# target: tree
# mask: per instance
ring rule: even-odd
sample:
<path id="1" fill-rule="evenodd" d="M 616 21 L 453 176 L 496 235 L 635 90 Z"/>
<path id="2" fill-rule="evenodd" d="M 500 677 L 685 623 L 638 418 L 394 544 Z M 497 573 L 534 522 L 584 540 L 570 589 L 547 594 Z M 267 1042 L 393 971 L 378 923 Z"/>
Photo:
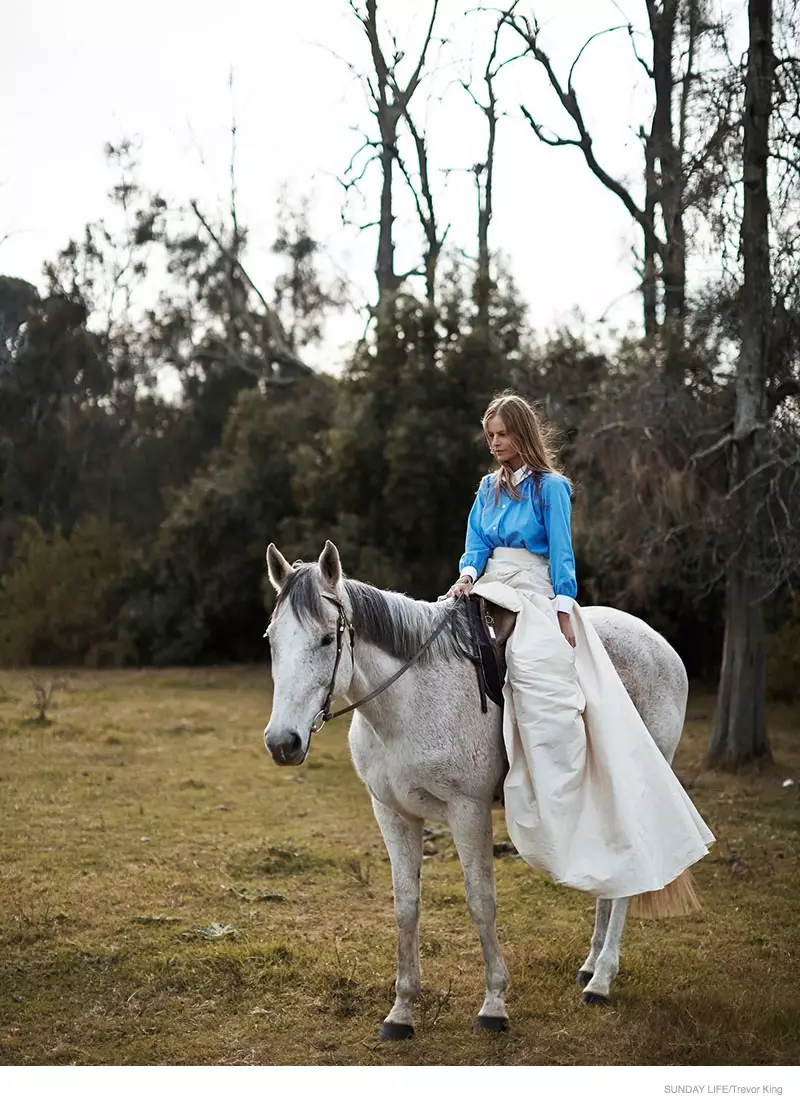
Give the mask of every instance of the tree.
<path id="1" fill-rule="evenodd" d="M 121 590 L 129 555 L 122 530 L 96 519 L 87 519 L 76 525 L 69 539 L 58 529 L 49 537 L 34 519 L 27 519 L 15 548 L 13 560 L 0 583 L 0 662 L 10 665 L 81 663 L 123 663 L 132 659 L 132 643 L 120 633 L 117 618 Z"/>
<path id="2" fill-rule="evenodd" d="M 298 208 L 293 208 L 284 194 L 278 202 L 277 234 L 272 247 L 273 252 L 287 262 L 287 270 L 275 280 L 275 310 L 282 324 L 290 348 L 299 352 L 322 341 L 325 322 L 329 311 L 343 306 L 346 285 L 342 279 L 328 284 L 323 279 L 318 268 L 321 247 L 311 232 L 308 199 L 304 200 Z"/>
<path id="3" fill-rule="evenodd" d="M 168 275 L 173 278 L 157 304 L 147 315 L 147 350 L 151 362 L 174 371 L 180 380 L 182 416 L 175 443 L 179 466 L 175 471 L 180 483 L 189 478 L 220 442 L 223 429 L 241 391 L 253 388 L 281 387 L 313 373 L 296 346 L 314 341 L 326 311 L 340 302 L 339 291 L 325 287 L 315 267 L 319 248 L 302 213 L 296 218 L 284 207 L 281 212 L 274 252 L 289 259 L 290 273 L 278 278 L 274 306 L 253 281 L 243 263 L 249 234 L 239 219 L 236 199 L 235 168 L 232 158 L 229 210 L 214 221 L 195 202 L 165 229 L 161 238 Z M 281 316 L 285 317 L 291 333 L 286 332 Z"/>
<path id="4" fill-rule="evenodd" d="M 552 147 L 573 147 L 580 150 L 588 168 L 601 184 L 617 196 L 641 231 L 643 243 L 641 276 L 645 333 L 652 336 L 662 326 L 677 351 L 683 342 L 687 306 L 686 289 L 686 220 L 689 212 L 707 202 L 706 192 L 711 178 L 703 169 L 716 160 L 730 137 L 729 118 L 725 113 L 713 126 L 692 127 L 693 108 L 717 95 L 716 84 L 706 78 L 701 62 L 702 50 L 707 49 L 706 67 L 725 50 L 722 27 L 711 18 L 707 0 L 645 0 L 651 43 L 651 62 L 639 55 L 634 28 L 630 23 L 592 34 L 572 62 L 566 81 L 560 78 L 542 43 L 542 30 L 536 21 L 518 13 L 516 3 L 500 18 L 526 42 L 528 51 L 543 71 L 573 130 L 573 135 L 551 134 L 525 105 L 521 109 L 539 140 Z M 654 108 L 649 127 L 642 127 L 644 200 L 639 202 L 623 180 L 610 174 L 599 160 L 575 84 L 575 72 L 583 54 L 603 34 L 627 30 L 638 60 L 653 85 Z M 668 357 L 666 371 L 675 370 L 681 359 Z M 678 68 L 676 54 L 680 53 L 682 65 Z"/>
<path id="5" fill-rule="evenodd" d="M 0 376 L 7 372 L 24 341 L 24 329 L 28 312 L 39 300 L 38 290 L 28 282 L 18 278 L 0 276 Z"/>
<path id="6" fill-rule="evenodd" d="M 769 228 L 769 161 L 774 69 L 772 0 L 748 0 L 749 41 L 743 128 L 743 178 L 744 194 L 741 233 L 743 280 L 741 295 L 741 342 L 735 380 L 735 408 L 730 445 L 730 497 L 735 498 L 743 530 L 737 558 L 729 564 L 726 583 L 725 635 L 716 710 L 709 748 L 709 757 L 730 766 L 770 757 L 765 714 L 765 639 L 763 605 L 757 590 L 765 536 L 755 522 L 763 490 L 758 479 L 765 458 L 765 423 L 767 419 L 767 386 L 773 313 Z"/>
<path id="7" fill-rule="evenodd" d="M 220 445 L 174 498 L 152 548 L 143 551 L 137 573 L 131 578 L 121 620 L 143 656 L 160 665 L 256 659 L 261 653 L 264 616 L 261 588 L 266 544 L 279 538 L 286 521 L 303 516 L 308 506 L 298 494 L 296 481 L 304 477 L 304 470 L 320 467 L 320 442 L 331 421 L 337 385 L 333 378 L 318 373 L 266 391 L 251 388 L 240 393 L 229 415 Z"/>
<path id="8" fill-rule="evenodd" d="M 501 18 L 495 25 L 491 48 L 483 74 L 483 81 L 486 93 L 486 103 L 478 97 L 468 82 L 462 81 L 462 86 L 486 120 L 486 151 L 483 159 L 473 165 L 472 170 L 475 180 L 478 210 L 477 229 L 477 253 L 474 296 L 476 310 L 475 327 L 488 335 L 492 287 L 490 228 L 493 215 L 493 195 L 498 119 L 499 115 L 496 79 L 502 68 L 517 58 L 498 61 L 499 35 L 505 21 Z"/>
<path id="9" fill-rule="evenodd" d="M 378 0 L 366 0 L 363 11 L 354 0 L 349 0 L 350 6 L 362 26 L 369 45 L 373 72 L 366 80 L 373 115 L 377 124 L 379 140 L 367 139 L 351 161 L 344 182 L 346 190 L 356 186 L 374 157 L 378 159 L 381 176 L 381 187 L 378 220 L 378 240 L 375 269 L 378 293 L 377 314 L 379 328 L 391 315 L 390 307 L 399 288 L 410 273 L 402 274 L 396 272 L 393 233 L 395 217 L 394 198 L 394 171 L 399 159 L 398 130 L 403 118 L 409 123 L 415 142 L 421 181 L 421 192 L 415 192 L 419 214 L 428 243 L 428 272 L 429 290 L 435 273 L 435 264 L 441 246 L 432 202 L 424 138 L 414 127 L 410 114 L 410 103 L 421 81 L 437 15 L 439 0 L 432 0 L 431 15 L 421 48 L 408 79 L 402 85 L 398 73 L 406 54 L 393 38 L 391 56 L 384 51 L 378 27 Z M 370 159 L 355 176 L 353 167 L 357 157 L 364 150 L 370 150 Z"/>
<path id="10" fill-rule="evenodd" d="M 126 526 L 133 538 L 154 532 L 161 519 L 164 473 L 175 470 L 165 463 L 175 412 L 155 390 L 156 372 L 147 359 L 142 323 L 142 294 L 162 229 L 167 207 L 158 195 L 146 192 L 138 183 L 135 150 L 129 142 L 105 150 L 117 177 L 110 196 L 116 208 L 107 218 L 88 224 L 79 238 L 70 241 L 44 269 L 46 288 L 43 296 L 27 285 L 24 313 L 15 317 L 16 338 L 6 344 L 8 363 L 0 378 L 0 490 L 4 508 L 0 531 L 0 565 L 4 565 L 25 517 L 35 517 L 48 533 L 59 526 L 67 537 L 82 516 L 101 517 Z"/>

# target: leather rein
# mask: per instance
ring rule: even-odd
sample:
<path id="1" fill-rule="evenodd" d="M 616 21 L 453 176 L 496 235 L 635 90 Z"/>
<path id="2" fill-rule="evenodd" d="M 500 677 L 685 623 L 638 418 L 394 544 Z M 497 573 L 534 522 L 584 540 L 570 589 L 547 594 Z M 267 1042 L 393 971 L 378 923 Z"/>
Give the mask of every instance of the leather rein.
<path id="1" fill-rule="evenodd" d="M 334 604 L 338 610 L 338 618 L 336 632 L 336 655 L 333 672 L 324 704 L 313 720 L 310 732 L 314 734 L 320 731 L 326 722 L 354 711 L 375 698 L 397 681 L 419 658 L 440 635 L 448 624 L 452 622 L 456 607 L 463 597 L 463 593 L 457 597 L 453 606 L 448 608 L 446 613 L 433 632 L 406 663 L 376 688 L 353 704 L 334 712 L 330 711 L 337 674 L 344 648 L 345 631 L 349 631 L 351 662 L 354 662 L 355 629 L 348 619 L 342 603 L 336 596 L 322 592 L 322 597 Z"/>

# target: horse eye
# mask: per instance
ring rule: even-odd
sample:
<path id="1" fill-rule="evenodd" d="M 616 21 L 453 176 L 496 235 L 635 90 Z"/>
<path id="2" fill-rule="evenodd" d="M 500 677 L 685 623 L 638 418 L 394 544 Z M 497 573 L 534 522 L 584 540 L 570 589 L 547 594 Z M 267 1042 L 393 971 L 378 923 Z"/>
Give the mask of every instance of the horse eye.
<path id="1" fill-rule="evenodd" d="M 320 646 L 328 646 L 332 644 L 334 640 L 334 635 L 329 633 L 329 634 L 324 635 L 320 642 Z"/>

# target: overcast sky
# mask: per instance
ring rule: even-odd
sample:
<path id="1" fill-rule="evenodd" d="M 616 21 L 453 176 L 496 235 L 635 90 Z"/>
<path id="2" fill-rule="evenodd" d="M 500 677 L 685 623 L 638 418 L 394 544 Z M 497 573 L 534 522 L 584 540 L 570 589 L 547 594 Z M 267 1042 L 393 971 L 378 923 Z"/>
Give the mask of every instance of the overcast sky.
<path id="1" fill-rule="evenodd" d="M 313 230 L 364 302 L 374 299 L 375 231 L 358 232 L 341 223 L 342 191 L 337 181 L 371 123 L 361 85 L 337 54 L 358 69 L 368 70 L 367 40 L 345 0 L 229 0 L 222 5 L 201 0 L 141 0 L 134 6 L 114 0 L 42 0 L 14 6 L 11 31 L 0 39 L 0 239 L 0 271 L 39 283 L 42 265 L 88 222 L 106 214 L 112 175 L 104 160 L 103 145 L 131 135 L 141 142 L 142 182 L 177 204 L 195 198 L 210 211 L 223 207 L 227 190 L 232 102 L 227 76 L 233 70 L 240 218 L 251 230 L 249 268 L 257 283 L 267 286 L 277 270 L 269 249 L 274 238 L 276 198 L 284 185 L 292 197 L 310 196 Z M 526 58 L 506 68 L 497 86 L 507 115 L 500 123 L 492 245 L 506 254 L 537 330 L 551 329 L 580 312 L 590 326 L 602 317 L 619 327 L 640 319 L 630 249 L 639 240 L 622 205 L 589 174 L 578 151 L 542 147 L 518 111 L 522 102 L 544 120 L 561 121 L 533 62 Z M 431 53 L 439 71 L 421 87 L 412 105 L 428 126 L 441 221 L 451 224 L 449 243 L 467 250 L 474 249 L 476 213 L 470 166 L 484 156 L 484 122 L 457 81 L 482 72 L 495 18 L 467 0 L 440 0 L 439 34 L 450 41 Z M 649 89 L 624 31 L 599 38 L 583 56 L 575 79 L 601 162 L 639 192 L 641 153 L 635 130 L 651 109 Z M 545 30 L 544 42 L 562 73 L 591 32 L 626 22 L 623 12 L 644 32 L 644 0 L 537 0 L 521 4 L 522 11 L 535 11 Z M 411 59 L 420 41 L 431 0 L 379 0 L 379 9 Z M 322 368 L 336 368 L 362 324 L 352 316 L 338 323 L 327 346 L 310 359 Z M 395 229 L 399 268 L 413 266 L 420 240 L 408 207 Z M 366 211 L 350 213 L 363 222 L 376 218 L 377 174 L 366 174 Z M 508 32 L 504 52 L 517 52 L 520 43 Z"/>

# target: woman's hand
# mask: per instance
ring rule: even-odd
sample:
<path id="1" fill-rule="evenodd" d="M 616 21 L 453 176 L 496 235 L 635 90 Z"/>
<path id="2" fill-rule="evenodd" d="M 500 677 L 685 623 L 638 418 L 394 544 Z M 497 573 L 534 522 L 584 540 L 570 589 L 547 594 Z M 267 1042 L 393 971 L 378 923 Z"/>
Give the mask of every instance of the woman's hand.
<path id="1" fill-rule="evenodd" d="M 472 590 L 474 582 L 470 576 L 462 576 L 449 590 L 446 594 L 445 598 L 457 598 L 463 594 L 468 596 Z"/>
<path id="2" fill-rule="evenodd" d="M 576 646 L 576 640 L 571 627 L 570 616 L 567 612 L 559 611 L 557 615 L 560 629 L 570 645 L 574 649 Z"/>

